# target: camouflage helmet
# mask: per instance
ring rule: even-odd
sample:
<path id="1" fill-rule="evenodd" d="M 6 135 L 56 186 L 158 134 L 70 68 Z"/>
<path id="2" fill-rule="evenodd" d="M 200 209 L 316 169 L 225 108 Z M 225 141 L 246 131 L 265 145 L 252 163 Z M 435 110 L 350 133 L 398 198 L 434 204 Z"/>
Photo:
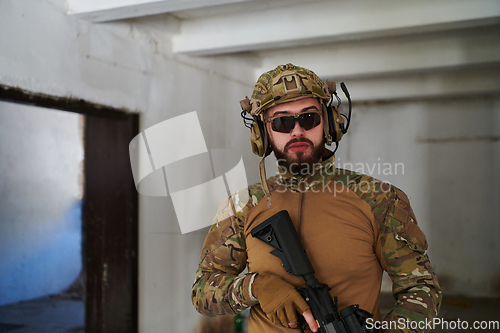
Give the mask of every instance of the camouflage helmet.
<path id="1" fill-rule="evenodd" d="M 288 64 L 278 66 L 274 69 L 262 74 L 255 85 L 251 100 L 247 99 L 241 101 L 241 105 L 244 110 L 254 116 L 262 118 L 261 114 L 267 109 L 281 103 L 293 101 L 305 98 L 317 98 L 324 103 L 327 103 L 331 98 L 333 92 L 329 87 L 328 82 L 326 84 L 311 70 L 288 63 Z"/>

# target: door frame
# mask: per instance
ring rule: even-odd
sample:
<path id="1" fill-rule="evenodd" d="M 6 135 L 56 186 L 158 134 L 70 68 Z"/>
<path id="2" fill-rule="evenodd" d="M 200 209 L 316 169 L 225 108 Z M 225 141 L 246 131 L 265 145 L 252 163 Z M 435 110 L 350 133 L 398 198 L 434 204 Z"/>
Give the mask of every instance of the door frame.
<path id="1" fill-rule="evenodd" d="M 110 332 L 133 333 L 138 332 L 138 194 L 135 187 L 129 157 L 129 143 L 139 132 L 139 114 L 89 102 L 81 99 L 46 95 L 0 84 L 0 100 L 77 113 L 85 115 L 84 147 L 85 155 L 85 175 L 84 198 L 82 208 L 82 266 L 85 273 L 85 332 L 100 333 Z"/>

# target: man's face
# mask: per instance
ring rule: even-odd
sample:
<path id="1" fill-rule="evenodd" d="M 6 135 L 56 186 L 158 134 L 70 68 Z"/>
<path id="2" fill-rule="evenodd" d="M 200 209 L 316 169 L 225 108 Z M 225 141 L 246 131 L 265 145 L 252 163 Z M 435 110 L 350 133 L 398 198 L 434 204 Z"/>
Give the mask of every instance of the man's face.
<path id="1" fill-rule="evenodd" d="M 313 164 L 320 162 L 322 156 L 324 151 L 323 122 L 322 116 L 320 116 L 320 124 L 306 131 L 297 120 L 289 133 L 284 133 L 273 130 L 271 122 L 266 123 L 271 146 L 280 165 L 293 174 L 305 174 L 311 172 Z M 321 103 L 316 98 L 307 98 L 295 101 L 283 103 L 270 108 L 265 113 L 265 119 L 270 119 L 271 117 L 291 115 L 306 112 L 322 112 Z"/>

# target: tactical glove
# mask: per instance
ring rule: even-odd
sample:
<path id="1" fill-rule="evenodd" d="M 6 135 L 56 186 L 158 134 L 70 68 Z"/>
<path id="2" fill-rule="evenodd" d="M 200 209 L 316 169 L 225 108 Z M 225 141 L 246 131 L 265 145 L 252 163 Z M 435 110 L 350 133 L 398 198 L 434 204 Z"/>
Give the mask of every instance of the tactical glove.
<path id="1" fill-rule="evenodd" d="M 252 289 L 255 291 L 253 293 L 259 302 L 263 311 L 265 312 L 267 316 L 274 324 L 289 327 L 288 323 L 297 323 L 297 311 L 301 314 L 305 311 L 310 308 L 309 306 L 294 286 L 285 281 L 279 276 L 272 274 L 259 275 L 255 279 Z"/>

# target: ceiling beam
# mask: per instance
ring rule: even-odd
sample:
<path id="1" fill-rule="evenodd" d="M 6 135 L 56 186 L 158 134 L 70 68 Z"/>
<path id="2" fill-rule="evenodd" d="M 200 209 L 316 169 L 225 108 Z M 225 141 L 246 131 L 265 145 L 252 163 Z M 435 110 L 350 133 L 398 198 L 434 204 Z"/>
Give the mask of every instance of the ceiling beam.
<path id="1" fill-rule="evenodd" d="M 262 73 L 276 67 L 284 62 L 288 62 L 311 69 L 322 78 L 331 80 L 355 78 L 370 78 L 391 75 L 404 75 L 410 72 L 422 72 L 452 70 L 456 69 L 491 66 L 496 66 L 500 64 L 500 24 L 494 28 L 478 28 L 465 31 L 444 32 L 415 35 L 410 38 L 404 37 L 394 37 L 382 39 L 346 42 L 333 44 L 294 48 L 288 48 L 257 52 L 261 59 L 261 65 L 255 71 L 255 80 Z"/>
<path id="2" fill-rule="evenodd" d="M 67 0 L 67 14 L 78 18 L 92 22 L 104 22 L 138 17 L 179 11 L 193 9 L 197 9 L 221 5 L 245 2 L 254 0 L 109 0 L 105 1 L 99 0 Z"/>
<path id="3" fill-rule="evenodd" d="M 423 0 L 419 1 L 364 0 L 362 1 L 347 1 L 305 2 L 297 5 L 263 11 L 254 11 L 231 15 L 202 18 L 181 21 L 180 34 L 173 37 L 173 52 L 197 55 L 206 55 L 245 51 L 249 51 L 343 41 L 385 37 L 490 25 L 500 23 L 500 0 L 466 0 L 444 1 Z"/>
<path id="4" fill-rule="evenodd" d="M 387 77 L 381 77 L 369 79 L 352 79 L 345 82 L 351 96 L 353 102 L 369 102 L 393 100 L 408 100 L 450 97 L 467 96 L 473 97 L 475 96 L 498 95 L 500 92 L 500 66 L 488 68 L 473 68 L 450 71 L 418 73 L 410 73 L 403 76 Z M 338 95 L 343 99 L 343 106 L 345 99 L 342 92 Z"/>

